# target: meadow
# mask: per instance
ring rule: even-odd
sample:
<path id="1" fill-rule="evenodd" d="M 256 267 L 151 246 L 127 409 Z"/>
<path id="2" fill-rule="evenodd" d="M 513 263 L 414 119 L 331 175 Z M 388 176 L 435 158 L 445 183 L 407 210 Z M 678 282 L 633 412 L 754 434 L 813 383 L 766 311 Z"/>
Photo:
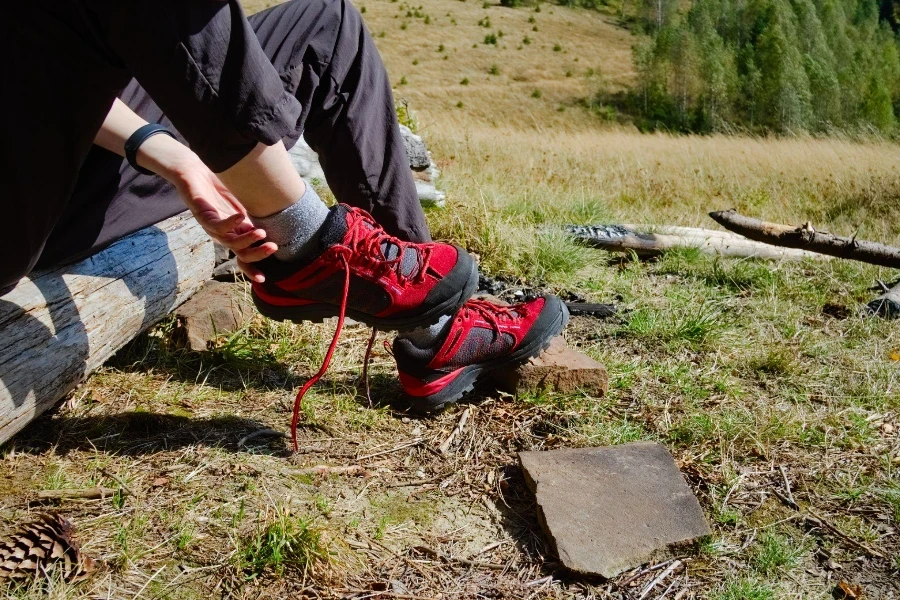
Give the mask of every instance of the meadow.
<path id="1" fill-rule="evenodd" d="M 455 408 L 433 417 L 416 419 L 399 410 L 393 358 L 377 342 L 372 371 L 374 407 L 368 407 L 359 378 L 367 329 L 347 329 L 330 371 L 308 397 L 297 455 L 282 436 L 244 437 L 262 428 L 286 431 L 295 390 L 320 364 L 334 325 L 280 325 L 260 318 L 203 354 L 180 348 L 168 320 L 133 342 L 64 403 L 0 449 L 0 520 L 9 528 L 38 508 L 27 501 L 36 491 L 104 485 L 121 490 L 109 499 L 65 502 L 57 508 L 74 522 L 85 552 L 103 562 L 87 583 L 49 585 L 52 598 L 637 598 L 654 573 L 605 581 L 573 577 L 557 568 L 517 465 L 517 451 L 656 440 L 668 447 L 705 510 L 714 534 L 684 555 L 684 566 L 646 597 L 752 600 L 840 597 L 840 585 L 861 586 L 867 598 L 900 598 L 900 323 L 866 317 L 861 310 L 877 281 L 895 281 L 896 271 L 837 260 L 782 262 L 714 258 L 689 249 L 644 262 L 583 247 L 547 229 L 566 223 L 629 223 L 715 227 L 707 212 L 732 207 L 758 217 L 900 245 L 900 145 L 883 138 L 644 135 L 595 97 L 635 84 L 630 50 L 636 39 L 618 13 L 542 4 L 513 9 L 473 0 L 359 0 L 408 122 L 424 137 L 440 169 L 448 206 L 427 211 L 435 236 L 460 243 L 479 256 L 483 271 L 513 287 L 537 288 L 618 306 L 614 318 L 574 317 L 566 334 L 569 344 L 607 364 L 611 391 L 604 397 L 547 393 L 515 398 L 485 385 L 466 401 L 470 423 L 445 456 L 437 450 L 461 417 Z M 315 465 L 362 466 L 362 474 L 315 474 Z M 42 597 L 46 589 L 4 590 L 8 598 Z M 273 3 L 245 0 L 249 12 Z"/>

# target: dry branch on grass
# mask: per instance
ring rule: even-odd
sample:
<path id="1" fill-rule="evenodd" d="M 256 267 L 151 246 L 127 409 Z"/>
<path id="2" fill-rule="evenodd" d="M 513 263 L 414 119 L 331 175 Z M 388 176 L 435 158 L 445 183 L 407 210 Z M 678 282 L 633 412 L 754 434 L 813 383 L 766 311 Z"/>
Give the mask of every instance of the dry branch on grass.
<path id="1" fill-rule="evenodd" d="M 85 499 L 101 499 L 114 496 L 119 490 L 99 486 L 97 487 L 82 489 L 70 489 L 46 490 L 38 492 L 37 496 L 39 500 Z M 120 493 L 125 494 L 127 493 L 123 488 Z"/>
<path id="2" fill-rule="evenodd" d="M 855 236 L 849 238 L 817 231 L 808 223 L 798 227 L 766 222 L 739 214 L 733 210 L 710 212 L 710 217 L 725 228 L 751 239 L 776 246 L 805 250 L 835 257 L 855 260 L 880 266 L 900 269 L 900 248 L 888 246 L 874 242 L 857 240 Z"/>
<path id="3" fill-rule="evenodd" d="M 568 225 L 565 230 L 575 238 L 593 247 L 613 252 L 633 252 L 642 257 L 658 256 L 669 250 L 681 248 L 695 248 L 705 254 L 743 258 L 757 258 L 781 260 L 802 260 L 810 258 L 823 258 L 820 255 L 802 250 L 780 249 L 727 232 L 688 227 L 636 225 L 618 225 L 594 226 Z"/>

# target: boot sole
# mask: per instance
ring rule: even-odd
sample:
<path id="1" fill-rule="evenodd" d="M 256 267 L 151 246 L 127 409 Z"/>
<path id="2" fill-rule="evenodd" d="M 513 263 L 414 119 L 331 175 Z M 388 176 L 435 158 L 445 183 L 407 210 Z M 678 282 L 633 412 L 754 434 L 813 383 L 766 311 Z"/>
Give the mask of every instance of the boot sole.
<path id="1" fill-rule="evenodd" d="M 417 315 L 397 318 L 382 318 L 347 307 L 345 315 L 354 320 L 379 329 L 402 332 L 434 324 L 444 315 L 457 313 L 458 309 L 476 292 L 479 280 L 477 264 L 472 259 L 470 274 L 465 286 L 455 295 L 450 297 L 442 303 L 423 313 Z M 307 306 L 276 306 L 268 303 L 258 297 L 251 288 L 251 297 L 258 311 L 267 318 L 277 321 L 304 322 L 320 323 L 327 319 L 338 317 L 340 313 L 339 306 L 321 303 Z"/>
<path id="2" fill-rule="evenodd" d="M 566 326 L 569 319 L 568 310 L 563 302 L 557 299 L 560 309 L 557 316 L 547 329 L 547 333 L 530 341 L 517 349 L 508 356 L 464 367 L 460 373 L 441 391 L 426 397 L 416 397 L 405 394 L 404 398 L 410 407 L 410 412 L 418 414 L 429 414 L 439 412 L 449 405 L 457 402 L 468 393 L 472 391 L 480 378 L 494 370 L 519 364 L 539 355 L 549 346 L 553 338 L 559 335 Z"/>

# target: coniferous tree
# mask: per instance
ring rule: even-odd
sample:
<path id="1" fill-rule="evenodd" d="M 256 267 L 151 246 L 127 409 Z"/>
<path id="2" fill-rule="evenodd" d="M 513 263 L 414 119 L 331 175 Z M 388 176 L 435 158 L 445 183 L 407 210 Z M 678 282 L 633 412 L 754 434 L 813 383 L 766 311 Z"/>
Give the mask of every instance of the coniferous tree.
<path id="1" fill-rule="evenodd" d="M 735 127 L 766 131 L 825 131 L 835 128 L 868 129 L 890 132 L 897 126 L 897 111 L 900 106 L 900 46 L 879 0 L 695 0 L 683 14 L 672 11 L 653 24 L 649 9 L 646 13 L 652 37 L 636 51 L 636 65 L 642 77 L 635 108 L 651 123 L 692 131 L 711 131 Z M 646 0 L 644 7 L 661 6 Z"/>

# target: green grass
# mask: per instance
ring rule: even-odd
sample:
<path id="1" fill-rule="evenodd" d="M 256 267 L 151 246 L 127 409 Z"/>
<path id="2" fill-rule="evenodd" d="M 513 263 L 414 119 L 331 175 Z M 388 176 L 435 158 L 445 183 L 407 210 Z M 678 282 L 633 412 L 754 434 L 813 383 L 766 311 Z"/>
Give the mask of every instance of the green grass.
<path id="1" fill-rule="evenodd" d="M 743 579 L 730 579 L 717 588 L 710 596 L 710 600 L 773 600 L 777 597 L 775 592 L 772 588 L 761 582 L 753 578 L 745 578 Z"/>
<path id="2" fill-rule="evenodd" d="M 270 522 L 261 524 L 255 532 L 241 540 L 236 557 L 238 569 L 244 573 L 247 579 L 256 579 L 269 572 L 279 577 L 289 572 L 303 576 L 309 573 L 317 562 L 328 560 L 328 553 L 323 541 L 321 531 L 314 526 L 311 519 L 305 519 L 290 515 L 285 508 L 276 508 L 274 517 Z"/>
<path id="3" fill-rule="evenodd" d="M 782 569 L 786 569 L 796 565 L 800 557 L 804 552 L 803 548 L 795 546 L 793 542 L 782 536 L 772 533 L 766 533 L 762 537 L 751 556 L 751 561 L 754 567 L 763 575 L 770 576 Z"/>

